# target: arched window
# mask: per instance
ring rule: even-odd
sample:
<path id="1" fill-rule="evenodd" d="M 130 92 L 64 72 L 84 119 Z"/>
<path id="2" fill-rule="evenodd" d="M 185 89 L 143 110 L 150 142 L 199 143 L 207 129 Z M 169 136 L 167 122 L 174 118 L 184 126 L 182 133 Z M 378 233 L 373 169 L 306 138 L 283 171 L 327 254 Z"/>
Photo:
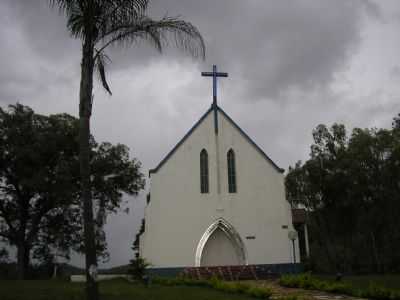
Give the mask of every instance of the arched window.
<path id="1" fill-rule="evenodd" d="M 209 193 L 209 178 L 208 159 L 208 154 L 206 150 L 204 148 L 200 153 L 200 181 L 201 193 Z"/>
<path id="2" fill-rule="evenodd" d="M 229 193 L 236 193 L 237 191 L 236 180 L 236 176 L 235 157 L 234 150 L 230 149 L 227 154 L 228 177 L 228 187 Z"/>

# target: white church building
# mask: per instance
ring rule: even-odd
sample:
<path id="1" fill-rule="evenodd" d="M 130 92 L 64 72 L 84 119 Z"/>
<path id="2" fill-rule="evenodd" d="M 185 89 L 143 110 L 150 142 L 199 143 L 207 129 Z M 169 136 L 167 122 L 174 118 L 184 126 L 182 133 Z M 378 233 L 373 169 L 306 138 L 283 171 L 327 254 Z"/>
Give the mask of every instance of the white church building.
<path id="1" fill-rule="evenodd" d="M 165 268 L 240 265 L 285 264 L 294 262 L 292 242 L 288 237 L 288 232 L 293 230 L 291 208 L 285 197 L 284 177 L 283 172 L 265 153 L 216 103 L 215 71 L 214 73 L 214 101 L 210 108 L 154 169 L 150 170 L 150 200 L 145 210 L 145 230 L 140 239 L 140 255 L 148 261 L 153 268 Z M 295 248 L 297 259 L 299 250 L 297 240 Z"/>

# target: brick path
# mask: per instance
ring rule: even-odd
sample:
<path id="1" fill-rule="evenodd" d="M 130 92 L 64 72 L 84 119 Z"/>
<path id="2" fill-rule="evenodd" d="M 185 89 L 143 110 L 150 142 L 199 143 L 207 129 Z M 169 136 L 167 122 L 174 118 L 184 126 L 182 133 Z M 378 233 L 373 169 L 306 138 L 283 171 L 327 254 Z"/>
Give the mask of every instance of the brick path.
<path id="1" fill-rule="evenodd" d="M 273 292 L 272 299 L 277 299 L 284 296 L 296 295 L 303 299 L 318 300 L 366 300 L 364 299 L 346 295 L 332 294 L 325 292 L 313 290 L 307 290 L 295 288 L 288 288 L 280 286 L 276 281 L 270 280 L 264 281 L 260 280 L 258 281 L 251 281 L 251 283 L 258 286 L 267 287 L 271 288 Z"/>

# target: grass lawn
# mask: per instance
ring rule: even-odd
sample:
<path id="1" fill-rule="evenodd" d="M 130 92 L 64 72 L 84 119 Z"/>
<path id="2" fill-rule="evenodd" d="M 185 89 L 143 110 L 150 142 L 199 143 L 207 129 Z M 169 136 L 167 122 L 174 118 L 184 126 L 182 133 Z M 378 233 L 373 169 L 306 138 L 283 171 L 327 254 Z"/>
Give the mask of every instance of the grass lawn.
<path id="1" fill-rule="evenodd" d="M 357 276 L 344 276 L 342 280 L 344 282 L 352 284 L 355 287 L 362 288 L 367 287 L 372 284 L 392 289 L 400 290 L 400 275 L 361 275 Z M 335 276 L 330 276 L 322 275 L 317 277 L 324 280 L 334 280 Z"/>
<path id="2" fill-rule="evenodd" d="M 152 285 L 149 289 L 140 284 L 130 283 L 124 280 L 112 280 L 110 281 L 100 282 L 100 286 L 101 300 L 192 300 L 249 300 L 254 298 L 247 297 L 242 295 L 230 294 L 203 287 L 169 286 Z M 38 280 L 36 281 L 0 281 L 0 300 L 77 300 L 84 299 L 84 284 L 59 281 L 44 280 L 42 281 Z"/>

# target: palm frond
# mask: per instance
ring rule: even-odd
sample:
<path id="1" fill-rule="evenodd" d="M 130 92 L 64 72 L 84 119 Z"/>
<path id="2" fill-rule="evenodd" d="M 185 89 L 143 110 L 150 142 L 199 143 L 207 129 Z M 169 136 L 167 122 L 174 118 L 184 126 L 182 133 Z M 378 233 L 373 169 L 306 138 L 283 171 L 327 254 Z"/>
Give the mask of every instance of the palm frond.
<path id="1" fill-rule="evenodd" d="M 160 20 L 153 20 L 145 15 L 149 0 L 48 0 L 50 7 L 58 7 L 59 11 L 65 15 L 67 19 L 67 26 L 72 36 L 81 40 L 90 39 L 90 42 L 96 45 L 96 49 L 94 57 L 95 65 L 101 82 L 106 91 L 111 95 L 111 91 L 106 79 L 105 71 L 108 58 L 103 51 L 109 46 L 114 44 L 127 45 L 144 41 L 150 42 L 158 51 L 162 52 L 164 48 L 172 43 L 175 47 L 190 53 L 192 56 L 205 58 L 205 46 L 203 38 L 197 28 L 190 23 L 183 20 L 178 17 L 165 17 Z"/>
<path id="2" fill-rule="evenodd" d="M 50 7 L 58 7 L 59 12 L 65 15 L 67 19 L 67 27 L 73 37 L 82 39 L 85 38 L 85 31 L 91 30 L 90 31 L 93 35 L 96 40 L 98 35 L 102 35 L 117 23 L 123 21 L 127 21 L 138 18 L 143 15 L 148 5 L 148 0 L 63 0 L 48 0 Z"/>
<path id="3" fill-rule="evenodd" d="M 76 38 L 84 38 L 84 18 L 85 0 L 48 0 L 50 8 L 58 7 L 59 14 L 64 14 L 67 19 L 67 27 L 72 36 Z"/>
<path id="4" fill-rule="evenodd" d="M 109 46 L 116 43 L 122 45 L 127 45 L 138 42 L 142 40 L 146 40 L 150 42 L 161 52 L 172 41 L 177 48 L 190 53 L 193 57 L 205 57 L 205 46 L 204 41 L 200 33 L 196 27 L 190 23 L 180 19 L 179 17 L 165 17 L 162 19 L 157 21 L 153 20 L 146 16 L 142 16 L 141 18 L 128 23 L 121 23 L 110 30 L 104 35 L 99 38 L 103 43 L 99 51 L 100 52 Z"/>
<path id="5" fill-rule="evenodd" d="M 109 25 L 116 24 L 112 21 L 118 21 L 118 22 L 122 20 L 122 18 L 128 19 L 137 18 L 145 13 L 146 9 L 147 9 L 149 0 L 112 0 L 108 1 L 102 2 L 103 12 L 100 16 L 103 21 L 108 21 Z"/>
<path id="6" fill-rule="evenodd" d="M 67 11 L 70 7 L 72 5 L 76 3 L 78 1 L 72 0 L 48 0 L 49 4 L 50 7 L 52 8 L 56 6 L 57 6 L 60 12 Z"/>
<path id="7" fill-rule="evenodd" d="M 97 52 L 96 56 L 96 60 L 95 63 L 99 78 L 100 81 L 105 90 L 111 95 L 112 95 L 112 93 L 106 79 L 105 70 L 107 63 L 111 61 L 109 57 L 106 54 Z"/>
<path id="8" fill-rule="evenodd" d="M 129 23 L 135 20 L 140 19 L 141 16 L 143 16 L 148 6 L 149 0 L 110 0 L 102 3 L 101 6 L 102 13 L 96 16 L 96 26 L 99 31 L 99 37 L 103 36 L 113 28 L 119 24 L 124 23 Z"/>

